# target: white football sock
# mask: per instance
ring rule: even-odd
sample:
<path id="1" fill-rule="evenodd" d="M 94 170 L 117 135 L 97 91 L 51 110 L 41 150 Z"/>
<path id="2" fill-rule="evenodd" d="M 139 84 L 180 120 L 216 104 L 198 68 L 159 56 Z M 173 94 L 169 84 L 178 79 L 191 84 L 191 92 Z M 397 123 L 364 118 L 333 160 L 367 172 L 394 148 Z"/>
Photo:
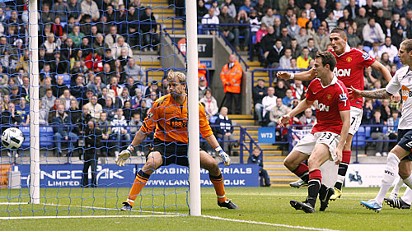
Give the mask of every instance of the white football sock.
<path id="1" fill-rule="evenodd" d="M 403 180 L 404 183 L 410 188 L 412 188 L 412 175 L 410 175 L 410 176 L 404 179 Z"/>
<path id="2" fill-rule="evenodd" d="M 399 178 L 398 182 L 396 184 L 392 190 L 391 193 L 391 195 L 395 194 L 399 195 L 398 194 L 400 190 L 400 189 L 404 183 L 405 182 L 401 179 L 403 178 Z"/>
<path id="3" fill-rule="evenodd" d="M 382 205 L 383 200 L 386 194 L 390 188 L 398 174 L 400 160 L 399 159 L 394 153 L 389 153 L 387 158 L 387 162 L 384 170 L 384 174 L 379 192 L 375 199 L 378 203 Z"/>
<path id="4" fill-rule="evenodd" d="M 403 196 L 401 198 L 404 202 L 410 205 L 411 205 L 412 199 L 412 190 L 408 187 L 405 192 Z"/>

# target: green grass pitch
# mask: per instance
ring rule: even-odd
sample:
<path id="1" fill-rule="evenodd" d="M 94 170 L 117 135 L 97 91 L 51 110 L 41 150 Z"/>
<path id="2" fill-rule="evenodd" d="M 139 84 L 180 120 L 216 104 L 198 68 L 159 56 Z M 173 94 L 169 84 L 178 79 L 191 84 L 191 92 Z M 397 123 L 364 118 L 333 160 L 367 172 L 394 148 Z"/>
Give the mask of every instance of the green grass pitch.
<path id="1" fill-rule="evenodd" d="M 216 203 L 216 198 L 213 188 L 202 188 L 202 216 L 198 217 L 188 216 L 189 212 L 186 200 L 187 189 L 161 188 L 145 188 L 138 199 L 132 212 L 123 212 L 118 210 L 128 192 L 128 188 L 64 189 L 41 189 L 41 205 L 26 204 L 29 198 L 27 189 L 17 190 L 0 189 L 0 230 L 44 230 L 48 231 L 71 230 L 83 231 L 96 230 L 101 231 L 146 230 L 192 230 L 235 231 L 246 230 L 250 231 L 265 230 L 389 230 L 412 230 L 411 210 L 403 210 L 393 209 L 385 205 L 380 213 L 376 213 L 360 206 L 359 201 L 373 198 L 377 192 L 378 188 L 345 188 L 343 198 L 329 204 L 329 208 L 324 212 L 317 211 L 313 214 L 306 214 L 302 211 L 296 211 L 289 204 L 290 199 L 304 200 L 307 192 L 306 188 L 297 189 L 273 188 L 227 188 L 227 196 L 240 206 L 238 210 L 230 210 L 219 208 Z M 320 207 L 318 203 L 316 210 Z"/>

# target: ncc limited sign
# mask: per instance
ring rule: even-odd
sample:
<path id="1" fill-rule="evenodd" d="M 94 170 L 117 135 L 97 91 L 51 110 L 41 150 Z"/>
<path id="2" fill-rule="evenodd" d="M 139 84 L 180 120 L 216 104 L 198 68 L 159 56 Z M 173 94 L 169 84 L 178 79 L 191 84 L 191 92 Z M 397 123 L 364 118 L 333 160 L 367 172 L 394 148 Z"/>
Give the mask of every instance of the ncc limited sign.
<path id="1" fill-rule="evenodd" d="M 41 188 L 63 188 L 80 187 L 82 182 L 82 171 L 83 165 L 79 164 L 65 165 L 53 164 L 47 165 L 48 164 L 40 165 L 40 182 Z M 97 185 L 100 187 L 131 187 L 134 181 L 136 173 L 141 169 L 143 165 L 128 165 L 121 167 L 113 164 L 97 165 Z M 259 184 L 259 166 L 255 165 L 239 164 L 227 166 L 219 166 L 224 177 L 224 182 L 227 187 L 257 187 Z M 190 170 L 186 167 L 174 165 L 170 165 L 165 167 L 161 167 L 152 174 L 146 186 L 157 187 L 178 187 L 189 186 L 188 176 Z M 13 170 L 21 172 L 21 186 L 24 188 L 28 187 L 30 182 L 30 165 L 16 165 Z M 214 183 L 210 182 L 208 170 L 200 169 L 201 179 L 201 186 L 208 187 L 212 187 Z M 89 171 L 89 180 L 91 179 L 91 175 Z"/>
<path id="2" fill-rule="evenodd" d="M 267 144 L 271 144 L 275 143 L 276 139 L 276 128 L 274 127 L 260 127 L 258 130 L 258 142 L 260 143 Z"/>

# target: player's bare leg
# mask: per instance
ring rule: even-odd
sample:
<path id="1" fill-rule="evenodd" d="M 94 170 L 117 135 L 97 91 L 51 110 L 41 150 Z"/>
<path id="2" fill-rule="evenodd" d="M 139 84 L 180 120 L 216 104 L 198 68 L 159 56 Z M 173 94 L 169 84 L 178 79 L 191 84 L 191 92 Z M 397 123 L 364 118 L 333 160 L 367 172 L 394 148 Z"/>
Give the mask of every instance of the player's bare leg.
<path id="1" fill-rule="evenodd" d="M 306 183 L 308 183 L 309 179 L 309 169 L 307 165 L 302 161 L 304 161 L 308 159 L 308 155 L 305 154 L 296 150 L 292 150 L 290 154 L 285 158 L 284 163 L 285 167 L 286 167 L 297 176 Z"/>
<path id="2" fill-rule="evenodd" d="M 206 152 L 204 151 L 200 151 L 200 164 L 201 168 L 203 168 L 209 171 L 209 177 L 211 181 L 213 184 L 217 197 L 218 204 L 220 207 L 224 207 L 230 209 L 236 209 L 239 207 L 231 201 L 231 200 L 226 197 L 225 193 L 224 180 L 221 172 L 219 168 L 216 160 Z"/>
<path id="3" fill-rule="evenodd" d="M 124 206 L 120 209 L 123 211 L 130 211 L 134 205 L 134 202 L 138 195 L 142 190 L 146 184 L 149 179 L 151 174 L 159 167 L 162 165 L 163 161 L 162 156 L 159 152 L 155 151 L 153 151 L 148 155 L 147 160 L 145 164 L 141 170 L 137 173 L 135 180 L 129 192 L 128 199 L 123 204 Z"/>
<path id="4" fill-rule="evenodd" d="M 342 195 L 342 190 L 344 181 L 348 167 L 350 163 L 351 155 L 351 147 L 353 138 L 353 134 L 348 134 L 344 148 L 342 152 L 342 161 L 339 165 L 337 180 L 334 187 L 334 192 L 335 192 L 330 198 L 330 200 L 335 200 L 341 197 Z"/>
<path id="5" fill-rule="evenodd" d="M 298 210 L 300 209 L 307 213 L 312 213 L 315 211 L 314 209 L 318 195 L 320 189 L 322 184 L 322 175 L 320 170 L 320 166 L 330 158 L 330 154 L 329 149 L 325 144 L 316 144 L 308 160 L 309 174 L 308 190 L 308 194 L 307 198 L 305 202 L 299 202 L 294 200 L 290 201 L 291 206 Z"/>

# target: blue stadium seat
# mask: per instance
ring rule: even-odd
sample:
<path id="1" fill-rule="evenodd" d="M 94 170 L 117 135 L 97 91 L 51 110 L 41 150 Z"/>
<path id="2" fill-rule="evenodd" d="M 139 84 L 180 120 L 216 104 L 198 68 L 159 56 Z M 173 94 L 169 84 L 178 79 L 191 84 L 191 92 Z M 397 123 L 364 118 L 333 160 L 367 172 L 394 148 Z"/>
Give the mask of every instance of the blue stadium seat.
<path id="1" fill-rule="evenodd" d="M 363 147 L 367 144 L 365 142 L 366 136 L 365 127 L 361 126 L 357 132 L 354 136 L 353 139 L 352 146 L 357 147 Z"/>
<path id="2" fill-rule="evenodd" d="M 53 136 L 54 134 L 53 130 L 53 127 L 49 126 L 41 126 L 40 129 L 40 148 L 51 148 L 54 144 L 54 140 Z"/>
<path id="3" fill-rule="evenodd" d="M 365 135 L 366 139 L 370 139 L 371 137 L 371 127 L 370 126 L 366 126 L 365 129 Z"/>
<path id="4" fill-rule="evenodd" d="M 22 132 L 25 139 L 23 143 L 22 144 L 21 148 L 24 149 L 29 148 L 30 146 L 30 127 L 28 126 L 22 126 L 18 128 L 22 131 Z"/>

